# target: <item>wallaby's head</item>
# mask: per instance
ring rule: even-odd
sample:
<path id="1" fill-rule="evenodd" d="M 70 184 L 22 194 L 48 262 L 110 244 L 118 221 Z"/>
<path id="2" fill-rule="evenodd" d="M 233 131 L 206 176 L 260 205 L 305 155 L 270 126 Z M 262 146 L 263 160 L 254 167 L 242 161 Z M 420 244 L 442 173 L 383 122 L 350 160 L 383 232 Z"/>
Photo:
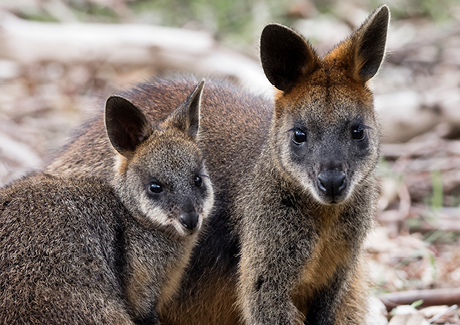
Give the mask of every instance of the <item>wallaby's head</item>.
<path id="1" fill-rule="evenodd" d="M 389 15 L 389 8 L 383 4 L 363 24 L 358 30 L 322 58 L 317 55 L 310 45 L 296 32 L 286 27 L 276 24 L 267 25 L 262 33 L 260 46 L 262 66 L 268 79 L 278 90 L 275 101 L 275 108 L 270 136 L 271 149 L 279 167 L 297 182 L 319 202 L 323 204 L 331 204 L 343 202 L 351 196 L 355 188 L 374 168 L 378 159 L 379 137 L 379 128 L 373 108 L 373 96 L 367 85 L 368 81 L 376 74 L 384 57 Z"/>
<path id="2" fill-rule="evenodd" d="M 125 98 L 113 96 L 106 101 L 105 119 L 108 136 L 112 145 L 119 155 L 115 173 L 114 184 L 117 192 L 128 210 L 145 224 L 163 228 L 172 234 L 183 236 L 195 233 L 202 226 L 202 221 L 210 212 L 213 202 L 213 189 L 205 168 L 204 159 L 196 143 L 199 134 L 200 112 L 200 104 L 204 81 L 202 81 L 181 105 L 164 121 L 156 125 L 150 125 L 142 111 Z"/>

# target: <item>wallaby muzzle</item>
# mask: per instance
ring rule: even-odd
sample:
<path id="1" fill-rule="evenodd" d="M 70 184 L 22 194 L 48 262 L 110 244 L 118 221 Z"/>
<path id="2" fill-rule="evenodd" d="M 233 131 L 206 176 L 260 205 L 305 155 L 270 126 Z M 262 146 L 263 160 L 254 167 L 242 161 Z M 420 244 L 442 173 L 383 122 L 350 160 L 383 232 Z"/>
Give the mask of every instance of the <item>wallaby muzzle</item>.
<path id="1" fill-rule="evenodd" d="M 182 213 L 179 217 L 179 219 L 181 223 L 188 231 L 193 231 L 198 229 L 195 228 L 197 228 L 199 221 L 199 215 L 194 211 L 192 212 L 188 212 Z"/>
<path id="2" fill-rule="evenodd" d="M 344 200 L 344 196 L 345 190 L 347 187 L 347 181 L 345 172 L 341 170 L 337 169 L 329 169 L 327 170 L 322 170 L 319 174 L 317 178 L 317 186 L 319 191 L 326 199 L 329 203 L 338 203 Z"/>
<path id="3" fill-rule="evenodd" d="M 318 175 L 316 185 L 318 189 L 318 194 L 321 196 L 324 203 L 333 204 L 342 202 L 346 197 L 346 190 L 348 185 L 347 176 L 345 172 L 342 167 L 336 167 L 334 168 L 321 168 L 321 169 Z"/>

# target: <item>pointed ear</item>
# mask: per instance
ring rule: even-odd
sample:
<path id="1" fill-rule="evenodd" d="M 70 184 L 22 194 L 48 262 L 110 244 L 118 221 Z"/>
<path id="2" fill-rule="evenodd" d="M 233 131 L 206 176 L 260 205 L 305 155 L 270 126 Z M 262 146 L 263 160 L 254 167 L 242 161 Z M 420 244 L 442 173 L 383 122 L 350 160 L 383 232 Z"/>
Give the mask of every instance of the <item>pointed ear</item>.
<path id="1" fill-rule="evenodd" d="M 268 24 L 261 33 L 260 48 L 261 61 L 266 77 L 278 90 L 287 91 L 291 90 L 301 75 L 307 75 L 313 72 L 320 64 L 320 60 L 310 44 L 305 41 L 298 33 L 284 26 L 277 24 Z"/>
<path id="2" fill-rule="evenodd" d="M 351 38 L 352 42 L 353 42 L 352 47 L 354 49 L 355 69 L 354 74 L 357 79 L 365 82 L 372 78 L 377 72 L 384 58 L 387 35 L 390 17 L 390 13 L 389 9 L 385 4 L 376 9 L 355 33 Z"/>
<path id="3" fill-rule="evenodd" d="M 187 134 L 191 138 L 194 140 L 196 139 L 198 133 L 200 121 L 200 112 L 201 98 L 205 82 L 204 78 L 195 88 L 193 91 L 177 109 L 169 116 L 165 122 L 166 125 L 175 127 Z"/>
<path id="4" fill-rule="evenodd" d="M 140 144 L 148 138 L 152 133 L 152 129 L 145 116 L 139 108 L 138 108 L 128 100 L 122 97 L 116 96 L 111 96 L 106 100 L 105 115 L 105 121 L 108 137 L 113 147 L 121 154 L 126 157 L 131 155 L 137 147 Z"/>

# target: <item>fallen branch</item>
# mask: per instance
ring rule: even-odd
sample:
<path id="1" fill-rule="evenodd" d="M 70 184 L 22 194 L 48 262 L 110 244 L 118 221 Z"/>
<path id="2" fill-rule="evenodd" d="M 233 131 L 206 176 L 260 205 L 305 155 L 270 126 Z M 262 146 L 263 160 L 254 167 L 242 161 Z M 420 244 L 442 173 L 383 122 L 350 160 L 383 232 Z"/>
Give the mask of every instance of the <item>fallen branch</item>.
<path id="1" fill-rule="evenodd" d="M 423 304 L 421 306 L 449 305 L 460 304 L 460 288 L 454 288 L 450 289 L 443 289 L 421 290 L 413 290 L 409 291 L 397 292 L 384 294 L 377 297 L 383 302 L 386 307 L 389 312 L 394 308 L 399 305 L 409 305 L 418 300 L 423 300 Z"/>
<path id="2" fill-rule="evenodd" d="M 0 38 L 2 42 L 0 49 L 0 58 L 16 61 L 23 64 L 54 61 L 67 64 L 101 62 L 118 65 L 139 66 L 149 66 L 160 70 L 168 69 L 200 74 L 201 75 L 216 74 L 234 78 L 253 91 L 264 93 L 272 92 L 272 87 L 264 75 L 262 69 L 257 61 L 240 53 L 219 46 L 209 32 L 136 24 L 63 23 L 35 22 L 21 19 L 0 10 Z"/>

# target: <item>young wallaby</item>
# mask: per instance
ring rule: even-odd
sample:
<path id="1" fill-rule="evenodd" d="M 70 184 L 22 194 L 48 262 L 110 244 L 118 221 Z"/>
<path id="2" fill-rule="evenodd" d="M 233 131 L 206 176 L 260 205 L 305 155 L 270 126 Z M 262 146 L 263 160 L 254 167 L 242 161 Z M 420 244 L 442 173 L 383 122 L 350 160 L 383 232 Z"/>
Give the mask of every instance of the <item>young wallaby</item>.
<path id="1" fill-rule="evenodd" d="M 168 325 L 193 324 L 231 325 L 238 324 L 365 324 L 367 283 L 361 262 L 362 243 L 371 226 L 374 212 L 376 182 L 373 170 L 378 158 L 379 127 L 374 115 L 372 94 L 366 83 L 375 75 L 383 59 L 389 18 L 389 8 L 382 6 L 353 34 L 323 58 L 319 58 L 308 43 L 294 31 L 279 25 L 268 25 L 262 34 L 261 57 L 265 74 L 278 90 L 274 107 L 272 102 L 216 80 L 209 82 L 202 100 L 202 117 L 198 145 L 202 149 L 215 191 L 215 206 L 191 258 L 178 292 L 169 304 L 159 309 L 161 322 Z M 91 123 L 47 168 L 48 172 L 61 175 L 108 177 L 112 163 L 107 153 L 110 147 L 102 131 L 101 118 Z M 123 96 L 144 109 L 149 119 L 162 121 L 190 89 L 188 80 L 172 79 L 143 84 Z"/>
<path id="2" fill-rule="evenodd" d="M 117 164 L 112 169 L 112 186 L 103 180 L 89 177 L 75 178 L 37 174 L 26 177 L 0 190 L 0 324 L 156 324 L 158 319 L 156 310 L 168 302 L 175 292 L 203 222 L 213 207 L 213 190 L 204 165 L 204 159 L 196 143 L 199 132 L 200 100 L 203 87 L 202 81 L 189 97 L 160 124 L 150 125 L 141 110 L 125 98 L 113 96 L 107 100 L 105 114 L 108 139 L 117 153 Z"/>
<path id="3" fill-rule="evenodd" d="M 259 153 L 264 139 L 264 134 L 270 125 L 272 102 L 263 97 L 258 97 L 244 90 L 219 80 L 207 80 L 201 103 L 200 135 L 197 143 L 202 150 L 214 189 L 214 206 L 192 254 L 190 262 L 184 273 L 179 290 L 169 304 L 163 304 L 159 310 L 162 324 L 239 324 L 241 314 L 235 309 L 239 244 L 238 235 L 234 229 L 234 218 L 230 213 L 233 209 L 236 196 Z M 103 130 L 104 125 L 103 116 L 99 116 L 94 120 L 89 122 L 82 130 L 44 170 L 49 174 L 79 178 L 93 176 L 106 180 L 110 179 L 114 163 L 110 142 Z M 190 77 L 176 77 L 171 79 L 157 79 L 152 83 L 143 84 L 121 95 L 142 109 L 151 123 L 161 123 L 187 95 L 191 90 L 191 86 L 195 80 Z"/>

